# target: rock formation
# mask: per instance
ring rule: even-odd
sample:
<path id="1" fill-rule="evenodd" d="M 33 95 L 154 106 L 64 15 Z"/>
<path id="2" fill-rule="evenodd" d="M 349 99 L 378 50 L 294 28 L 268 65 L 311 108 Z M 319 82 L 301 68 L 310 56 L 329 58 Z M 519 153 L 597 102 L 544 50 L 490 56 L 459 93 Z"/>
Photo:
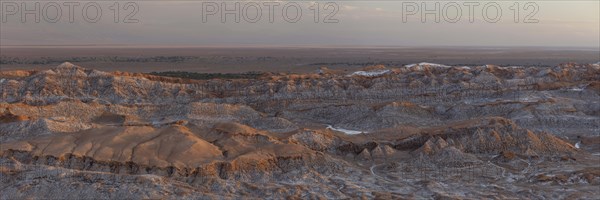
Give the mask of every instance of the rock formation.
<path id="1" fill-rule="evenodd" d="M 448 66 L 430 63 L 420 63 L 397 68 L 369 67 L 357 72 L 345 73 L 324 68 L 313 74 L 267 74 L 255 79 L 213 80 L 195 80 L 122 72 L 102 72 L 65 63 L 53 69 L 38 71 L 0 71 L 0 173 L 2 177 L 0 198 L 212 198 L 419 198 L 487 198 L 494 195 L 503 198 L 592 198 L 599 195 L 597 188 L 600 183 L 598 133 L 600 121 L 600 66 L 596 64 L 567 64 L 551 67 Z M 565 185 L 576 190 L 556 192 Z M 360 134 L 347 134 L 338 130 L 353 130 Z M 579 141 L 581 148 L 573 146 Z"/>

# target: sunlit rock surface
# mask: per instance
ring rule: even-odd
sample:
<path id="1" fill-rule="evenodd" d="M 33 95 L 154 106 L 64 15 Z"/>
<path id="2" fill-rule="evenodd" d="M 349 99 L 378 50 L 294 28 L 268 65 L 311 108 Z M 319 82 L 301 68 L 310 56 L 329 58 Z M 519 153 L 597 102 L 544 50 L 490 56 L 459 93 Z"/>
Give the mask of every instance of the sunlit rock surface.
<path id="1" fill-rule="evenodd" d="M 397 68 L 369 67 L 357 72 L 342 72 L 324 69 L 312 74 L 265 74 L 257 79 L 213 80 L 195 80 L 122 72 L 102 72 L 65 63 L 53 69 L 41 71 L 0 71 L 0 199 L 43 198 L 165 198 L 169 199 L 310 198 L 402 198 L 593 199 L 600 195 L 600 66 L 596 64 L 565 64 L 553 67 L 446 66 L 441 64 L 419 63 Z"/>

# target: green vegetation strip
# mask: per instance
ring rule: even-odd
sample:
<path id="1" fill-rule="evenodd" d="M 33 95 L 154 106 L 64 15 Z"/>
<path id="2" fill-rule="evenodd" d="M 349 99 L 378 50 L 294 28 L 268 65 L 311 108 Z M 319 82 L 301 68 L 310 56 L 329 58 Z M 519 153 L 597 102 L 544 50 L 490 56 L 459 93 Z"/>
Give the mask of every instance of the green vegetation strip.
<path id="1" fill-rule="evenodd" d="M 167 71 L 163 72 L 151 72 L 148 74 L 159 76 L 173 77 L 199 80 L 220 79 L 254 79 L 258 78 L 264 74 L 261 72 L 256 72 L 234 73 L 199 73 L 193 72 L 173 71 Z"/>

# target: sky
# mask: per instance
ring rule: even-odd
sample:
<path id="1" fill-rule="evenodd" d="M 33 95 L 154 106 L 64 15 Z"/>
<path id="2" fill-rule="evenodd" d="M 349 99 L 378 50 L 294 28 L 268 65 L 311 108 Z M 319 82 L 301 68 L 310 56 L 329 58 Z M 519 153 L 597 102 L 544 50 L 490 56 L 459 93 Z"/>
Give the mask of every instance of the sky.
<path id="1" fill-rule="evenodd" d="M 600 1 L 518 1 L 411 1 L 279 1 L 131 1 L 113 1 L 107 0 L 81 2 L 77 5 L 68 6 L 62 1 L 0 1 L 0 46 L 25 45 L 70 45 L 169 46 L 530 46 L 600 48 Z M 39 9 L 35 10 L 35 3 L 39 3 Z M 36 23 L 36 13 L 40 20 Z M 239 2 L 239 8 L 234 7 Z"/>

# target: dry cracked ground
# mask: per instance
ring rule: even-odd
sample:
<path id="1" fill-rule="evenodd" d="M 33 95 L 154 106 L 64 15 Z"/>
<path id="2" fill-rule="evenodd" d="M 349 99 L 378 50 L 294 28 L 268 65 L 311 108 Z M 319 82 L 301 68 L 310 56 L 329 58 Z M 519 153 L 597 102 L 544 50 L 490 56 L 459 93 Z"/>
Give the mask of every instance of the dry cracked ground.
<path id="1" fill-rule="evenodd" d="M 97 71 L 65 63 L 47 71 L 0 71 L 0 199 L 7 199 L 99 199 L 149 198 L 180 199 L 238 199 L 242 198 L 279 199 L 283 198 L 320 199 L 590 199 L 600 197 L 600 64 L 563 64 L 553 67 L 448 66 L 430 63 L 422 63 L 393 68 L 374 66 L 352 73 L 323 68 L 314 73 L 300 74 L 266 73 L 255 79 L 234 79 L 193 80 L 134 73 Z"/>

